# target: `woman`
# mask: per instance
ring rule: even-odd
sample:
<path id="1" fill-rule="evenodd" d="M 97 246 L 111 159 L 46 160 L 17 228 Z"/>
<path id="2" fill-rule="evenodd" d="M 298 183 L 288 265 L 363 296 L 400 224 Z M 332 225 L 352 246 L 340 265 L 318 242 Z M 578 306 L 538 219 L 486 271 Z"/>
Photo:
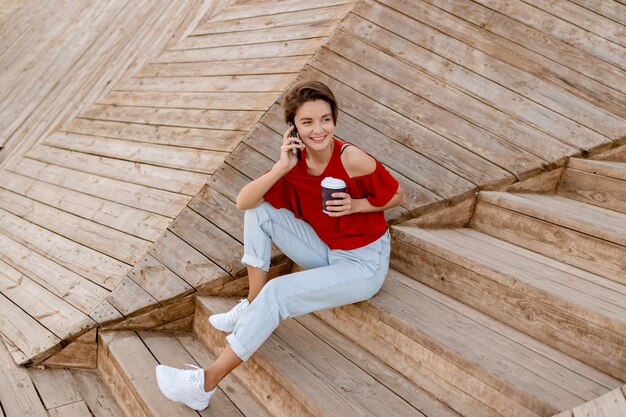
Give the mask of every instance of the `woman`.
<path id="1" fill-rule="evenodd" d="M 336 99 L 328 87 L 318 81 L 303 81 L 291 88 L 284 99 L 285 121 L 296 123 L 283 134 L 280 158 L 270 171 L 246 185 L 237 196 L 237 208 L 246 210 L 244 220 L 244 256 L 242 261 L 247 267 L 249 282 L 249 296 L 228 312 L 211 316 L 209 320 L 216 329 L 232 333 L 226 337 L 229 344 L 209 368 L 181 370 L 161 365 L 156 370 L 159 386 L 166 398 L 181 402 L 197 410 L 205 409 L 220 380 L 254 353 L 271 334 L 282 320 L 316 311 L 366 300 L 376 294 L 382 285 L 388 270 L 390 245 L 388 227 L 382 211 L 400 205 L 404 197 L 397 182 L 378 161 L 354 145 L 340 141 L 333 136 L 338 114 Z M 267 281 L 272 243 L 304 270 Z M 323 212 L 321 182 L 324 177 L 339 178 L 347 183 L 346 192 L 332 193 L 333 200 L 326 200 Z M 292 135 L 296 127 L 299 137 Z M 297 155 L 297 150 L 301 150 L 301 159 Z"/>

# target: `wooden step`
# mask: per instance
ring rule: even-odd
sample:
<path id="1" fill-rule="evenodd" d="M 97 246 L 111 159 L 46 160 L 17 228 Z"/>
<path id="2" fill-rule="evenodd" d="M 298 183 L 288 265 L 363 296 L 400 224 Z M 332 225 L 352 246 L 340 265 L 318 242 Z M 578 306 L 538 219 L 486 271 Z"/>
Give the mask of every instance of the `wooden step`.
<path id="1" fill-rule="evenodd" d="M 190 333 L 126 332 L 100 333 L 98 355 L 98 371 L 113 394 L 120 407 L 128 417 L 140 417 L 165 416 L 170 417 L 208 415 L 218 415 L 226 417 L 270 417 L 265 408 L 251 396 L 249 392 L 232 376 L 225 378 L 219 385 L 218 391 L 213 395 L 208 409 L 200 413 L 189 408 L 181 403 L 173 402 L 163 396 L 158 387 L 155 374 L 155 366 L 160 363 L 179 368 L 185 368 L 186 363 L 204 367 L 209 365 L 214 359 Z"/>
<path id="2" fill-rule="evenodd" d="M 498 192 L 481 192 L 478 196 L 478 200 L 470 226 L 480 231 L 566 263 L 608 278 L 622 284 L 626 284 L 626 214 L 613 211 L 556 195 L 524 194 L 517 194 Z"/>
<path id="3" fill-rule="evenodd" d="M 14 417 L 19 416 L 45 417 L 49 416 L 96 417 L 123 417 L 122 413 L 96 371 L 94 370 L 25 368 L 17 365 L 0 337 L 0 404 L 0 416 Z"/>
<path id="4" fill-rule="evenodd" d="M 392 269 L 379 293 L 369 301 L 315 313 L 342 333 L 381 357 L 385 362 L 410 378 L 410 374 L 403 366 L 403 360 L 415 361 L 452 385 L 457 391 L 504 415 L 532 415 L 547 416 L 586 402 L 622 383 L 460 302 Z M 433 395 L 455 406 L 450 393 L 431 391 Z M 475 410 L 468 415 L 480 415 Z"/>
<path id="5" fill-rule="evenodd" d="M 251 392 L 261 400 L 274 416 L 296 417 L 303 416 L 340 416 L 344 417 L 361 416 L 432 416 L 451 417 L 460 415 L 438 401 L 402 375 L 313 315 L 307 315 L 284 321 L 254 355 L 235 370 L 234 374 L 246 383 Z M 217 354 L 226 346 L 225 334 L 214 329 L 208 322 L 207 317 L 215 312 L 223 312 L 233 307 L 237 300 L 215 297 L 198 297 L 194 327 L 194 333 L 212 353 Z"/>
<path id="6" fill-rule="evenodd" d="M 585 159 L 573 158 L 568 161 L 568 166 L 562 177 L 557 191 L 559 195 L 586 203 L 602 207 L 626 214 L 626 163 L 621 162 L 589 160 Z"/>
<path id="7" fill-rule="evenodd" d="M 626 379 L 626 286 L 570 266 L 471 229 L 430 230 L 399 226 L 394 228 L 395 239 L 392 250 L 392 267 L 492 317 L 620 380 Z"/>

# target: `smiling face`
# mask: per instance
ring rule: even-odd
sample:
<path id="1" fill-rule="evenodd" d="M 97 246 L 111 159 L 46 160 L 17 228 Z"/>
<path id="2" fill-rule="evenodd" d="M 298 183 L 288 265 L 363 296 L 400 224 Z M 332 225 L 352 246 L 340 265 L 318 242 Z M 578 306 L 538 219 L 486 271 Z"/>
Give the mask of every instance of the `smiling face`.
<path id="1" fill-rule="evenodd" d="M 326 149 L 332 141 L 335 125 L 330 104 L 324 100 L 306 101 L 301 105 L 296 112 L 295 117 L 295 122 L 300 138 L 309 149 L 315 151 L 320 151 Z"/>

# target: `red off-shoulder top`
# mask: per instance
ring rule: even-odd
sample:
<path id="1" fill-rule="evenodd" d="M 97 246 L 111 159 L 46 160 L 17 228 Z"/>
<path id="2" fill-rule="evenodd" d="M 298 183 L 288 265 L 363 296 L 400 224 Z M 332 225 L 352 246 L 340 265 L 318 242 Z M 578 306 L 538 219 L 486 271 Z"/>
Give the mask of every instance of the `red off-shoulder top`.
<path id="1" fill-rule="evenodd" d="M 322 212 L 322 198 L 321 181 L 326 177 L 340 178 L 346 182 L 347 186 L 346 192 L 354 199 L 367 198 L 372 205 L 379 207 L 386 205 L 398 190 L 398 182 L 377 159 L 376 168 L 371 174 L 350 178 L 341 161 L 341 148 L 345 142 L 335 139 L 334 148 L 330 161 L 322 174 L 318 176 L 311 175 L 307 172 L 306 159 L 306 148 L 302 152 L 302 157 L 294 168 L 273 185 L 263 198 L 274 207 L 289 209 L 299 218 L 309 223 L 324 242 L 333 250 L 339 249 L 346 250 L 355 249 L 371 243 L 381 237 L 386 231 L 388 226 L 383 212 L 356 213 L 351 215 L 332 217 Z"/>

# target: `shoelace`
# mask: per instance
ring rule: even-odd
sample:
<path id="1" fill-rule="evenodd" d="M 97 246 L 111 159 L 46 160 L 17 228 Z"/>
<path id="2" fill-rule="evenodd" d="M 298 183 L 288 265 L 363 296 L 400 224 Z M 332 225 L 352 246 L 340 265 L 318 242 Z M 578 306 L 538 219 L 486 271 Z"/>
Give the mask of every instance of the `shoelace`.
<path id="1" fill-rule="evenodd" d="M 202 388 L 204 391 L 203 382 L 196 370 L 203 370 L 203 368 L 197 366 L 192 364 L 184 364 L 187 366 L 196 369 L 189 369 L 183 370 L 185 376 L 188 380 L 191 385 Z"/>
<path id="2" fill-rule="evenodd" d="M 237 317 L 241 316 L 244 310 L 247 305 L 244 301 L 246 301 L 246 299 L 241 299 L 239 303 L 235 306 L 236 307 L 229 312 L 232 316 Z"/>

